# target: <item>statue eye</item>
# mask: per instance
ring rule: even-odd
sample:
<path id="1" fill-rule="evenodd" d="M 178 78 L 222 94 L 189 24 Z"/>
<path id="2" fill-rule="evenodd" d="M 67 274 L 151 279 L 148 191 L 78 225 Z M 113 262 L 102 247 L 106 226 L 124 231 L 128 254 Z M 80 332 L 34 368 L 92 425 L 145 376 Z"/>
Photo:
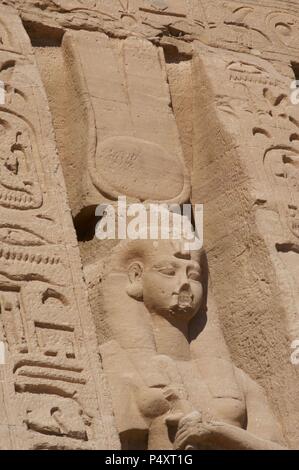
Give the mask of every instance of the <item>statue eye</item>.
<path id="1" fill-rule="evenodd" d="M 174 268 L 170 266 L 168 267 L 161 267 L 158 269 L 160 273 L 161 273 L 168 276 L 175 276 L 176 272 Z"/>
<path id="2" fill-rule="evenodd" d="M 191 271 L 190 273 L 189 271 L 188 278 L 192 280 L 197 281 L 199 282 L 201 278 L 200 273 L 196 271 Z"/>

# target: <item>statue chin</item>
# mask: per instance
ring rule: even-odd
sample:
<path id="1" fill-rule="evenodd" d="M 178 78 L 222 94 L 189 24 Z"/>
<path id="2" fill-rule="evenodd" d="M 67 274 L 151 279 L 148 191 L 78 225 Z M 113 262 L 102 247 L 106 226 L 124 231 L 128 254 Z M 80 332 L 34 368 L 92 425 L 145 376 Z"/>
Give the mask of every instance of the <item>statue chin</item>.
<path id="1" fill-rule="evenodd" d="M 178 319 L 184 319 L 187 321 L 191 320 L 195 315 L 196 313 L 193 306 L 189 304 L 177 304 L 170 309 L 170 314 Z"/>
<path id="2" fill-rule="evenodd" d="M 170 306 L 169 308 L 165 309 L 161 309 L 159 313 L 162 316 L 168 319 L 174 320 L 184 320 L 188 322 L 194 317 L 197 311 L 192 303 L 192 301 L 188 302 L 178 302 Z"/>

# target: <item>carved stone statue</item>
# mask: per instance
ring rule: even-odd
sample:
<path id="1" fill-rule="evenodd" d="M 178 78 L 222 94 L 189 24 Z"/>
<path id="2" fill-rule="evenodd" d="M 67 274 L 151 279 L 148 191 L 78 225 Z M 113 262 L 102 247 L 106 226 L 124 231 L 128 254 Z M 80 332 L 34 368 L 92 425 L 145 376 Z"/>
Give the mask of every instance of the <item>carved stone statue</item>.
<path id="1" fill-rule="evenodd" d="M 217 323 L 211 326 L 207 320 L 205 308 L 207 297 L 207 275 L 204 252 L 186 251 L 183 240 L 162 240 L 155 242 L 149 240 L 121 241 L 107 263 L 101 284 L 102 288 L 102 304 L 97 319 L 98 327 L 105 337 L 101 349 L 103 363 L 112 392 L 114 410 L 123 449 L 282 449 L 284 444 L 280 429 L 268 405 L 263 390 L 245 373 L 233 365 L 221 339 L 217 340 Z M 206 346 L 200 351 L 201 336 Z"/>
<path id="2" fill-rule="evenodd" d="M 299 16 L 297 2 L 245 0 L 0 0 L 0 450 L 170 449 L 299 449 L 299 109 Z M 124 198 L 129 203 L 151 203 L 193 207 L 196 221 L 196 205 L 204 205 L 204 251 L 188 251 L 183 241 L 114 240 L 97 240 L 98 206 L 107 207 Z"/>

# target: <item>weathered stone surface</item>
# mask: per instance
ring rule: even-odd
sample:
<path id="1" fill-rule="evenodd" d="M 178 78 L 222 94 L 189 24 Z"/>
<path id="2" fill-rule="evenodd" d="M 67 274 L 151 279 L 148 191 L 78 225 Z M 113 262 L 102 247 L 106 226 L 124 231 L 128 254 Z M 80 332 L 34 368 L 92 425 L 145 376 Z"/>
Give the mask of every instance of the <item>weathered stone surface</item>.
<path id="1" fill-rule="evenodd" d="M 6 363 L 1 366 L 1 432 L 0 447 L 6 449 L 91 449 L 113 447 L 117 448 L 117 439 L 114 430 L 110 401 L 98 358 L 94 330 L 82 279 L 79 252 L 66 199 L 63 177 L 57 156 L 51 119 L 45 94 L 29 39 L 18 16 L 11 10 L 1 7 L 0 11 L 1 23 L 5 32 L 0 53 L 1 77 L 7 91 L 6 103 L 0 107 L 1 118 L 0 196 L 0 334 L 6 348 Z"/>
<path id="2" fill-rule="evenodd" d="M 75 449 L 79 448 L 136 449 L 299 448 L 298 364 L 291 362 L 292 343 L 299 339 L 298 229 L 299 147 L 299 110 L 292 82 L 299 79 L 299 6 L 298 1 L 194 0 L 0 0 L 0 81 L 4 83 L 5 101 L 0 107 L 0 339 L 6 347 L 6 364 L 0 366 L 0 449 Z M 204 252 L 187 253 L 171 242 L 133 241 L 100 242 L 95 236 L 95 206 L 114 201 L 122 195 L 132 202 L 204 203 Z"/>

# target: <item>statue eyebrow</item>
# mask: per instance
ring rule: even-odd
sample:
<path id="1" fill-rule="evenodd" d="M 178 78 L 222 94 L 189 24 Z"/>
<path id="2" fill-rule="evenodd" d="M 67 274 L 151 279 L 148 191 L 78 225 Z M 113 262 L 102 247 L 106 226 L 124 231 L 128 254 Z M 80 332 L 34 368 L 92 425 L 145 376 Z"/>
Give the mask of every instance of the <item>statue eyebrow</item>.
<path id="1" fill-rule="evenodd" d="M 156 264 L 155 262 L 154 267 L 158 267 L 158 268 L 166 266 L 171 266 L 175 267 L 175 260 L 163 259 L 159 260 Z"/>

